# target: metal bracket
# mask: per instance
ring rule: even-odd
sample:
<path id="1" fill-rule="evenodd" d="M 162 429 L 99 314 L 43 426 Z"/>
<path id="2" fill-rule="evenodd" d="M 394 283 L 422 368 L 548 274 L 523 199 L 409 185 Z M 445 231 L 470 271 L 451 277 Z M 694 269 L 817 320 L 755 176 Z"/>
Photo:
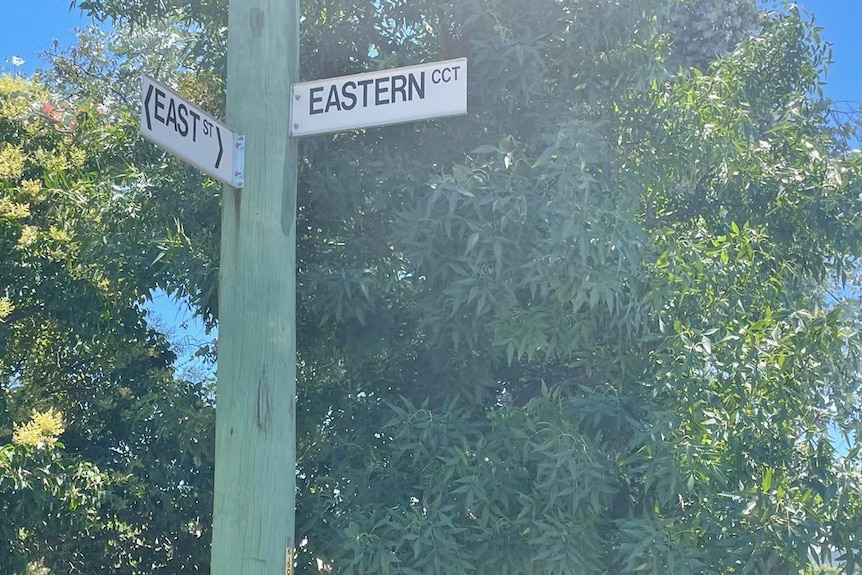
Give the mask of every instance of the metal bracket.
<path id="1" fill-rule="evenodd" d="M 245 136 L 236 134 L 234 134 L 233 149 L 233 172 L 231 185 L 236 188 L 243 188 L 244 184 L 244 170 L 245 148 Z"/>

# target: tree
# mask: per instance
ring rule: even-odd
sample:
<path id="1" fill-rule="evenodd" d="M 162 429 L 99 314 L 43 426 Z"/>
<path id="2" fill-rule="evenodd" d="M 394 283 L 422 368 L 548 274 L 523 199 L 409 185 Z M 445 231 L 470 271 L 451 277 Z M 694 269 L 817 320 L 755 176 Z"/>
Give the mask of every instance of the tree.
<path id="1" fill-rule="evenodd" d="M 172 375 L 173 356 L 164 337 L 147 326 L 140 300 L 148 287 L 126 272 L 125 264 L 102 256 L 113 240 L 107 199 L 123 193 L 117 182 L 125 171 L 118 133 L 97 106 L 55 99 L 36 81 L 0 76 L 0 328 L 0 506 L 5 510 L 0 525 L 0 538 L 11 559 L 0 567 L 4 572 L 21 573 L 21 565 L 39 562 L 56 573 L 68 568 L 132 572 L 145 565 L 150 572 L 166 564 L 196 569 L 206 551 L 199 543 L 210 504 L 210 485 L 212 404 L 207 383 L 176 380 Z"/>
<path id="2" fill-rule="evenodd" d="M 94 523 L 93 519 L 102 493 L 101 486 L 105 478 L 93 466 L 64 454 L 57 438 L 63 430 L 62 418 L 56 411 L 49 410 L 43 413 L 34 413 L 32 420 L 17 427 L 11 444 L 0 445 L 0 507 L 3 511 L 4 520 L 0 525 L 0 545 L 4 558 L 0 573 L 23 573 L 36 557 L 49 562 L 57 556 L 76 556 L 81 537 L 68 538 L 71 533 L 89 533 Z"/>
<path id="3" fill-rule="evenodd" d="M 858 565 L 860 518 L 859 450 L 837 455 L 828 429 L 854 425 L 837 414 L 858 411 L 858 322 L 854 310 L 826 296 L 829 279 L 844 280 L 859 254 L 859 154 L 848 149 L 848 126 L 836 126 L 818 89 L 828 54 L 805 18 L 792 8 L 765 14 L 750 35 L 745 2 L 704 50 L 690 50 L 685 38 L 705 38 L 699 3 L 480 0 L 358 3 L 319 0 L 304 3 L 303 71 L 310 78 L 457 56 L 470 58 L 470 114 L 466 117 L 310 138 L 303 143 L 298 221 L 299 456 L 298 533 L 302 545 L 298 570 L 319 573 L 319 562 L 339 573 L 800 573 L 812 555 L 843 551 L 848 570 Z M 139 259 L 137 291 L 166 281 L 192 294 L 215 293 L 213 267 L 215 201 L 202 210 L 177 211 L 177 221 L 200 252 L 165 253 L 156 266 Z M 186 70 L 221 69 L 224 4 L 86 0 L 81 7 L 143 26 L 171 8 L 200 28 L 199 57 Z M 166 185 L 151 188 L 153 212 L 166 216 L 176 165 L 136 145 L 126 185 L 154 177 Z M 165 237 L 167 220 L 135 222 L 134 235 Z M 199 298 L 200 312 L 217 318 L 217 300 Z"/>

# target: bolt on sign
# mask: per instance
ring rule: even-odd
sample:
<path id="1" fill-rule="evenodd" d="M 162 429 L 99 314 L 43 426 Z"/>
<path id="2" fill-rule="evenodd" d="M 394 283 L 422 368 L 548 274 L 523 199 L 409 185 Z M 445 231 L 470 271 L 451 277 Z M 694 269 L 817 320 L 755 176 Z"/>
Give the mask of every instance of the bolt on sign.
<path id="1" fill-rule="evenodd" d="M 444 61 L 294 84 L 292 85 L 290 136 L 299 136 L 400 123 L 432 118 L 467 114 L 467 58 Z"/>
<path id="2" fill-rule="evenodd" d="M 219 121 L 169 88 L 142 74 L 141 110 L 139 131 L 140 135 L 184 161 L 226 184 L 239 188 L 243 187 L 244 137 L 236 134 Z"/>

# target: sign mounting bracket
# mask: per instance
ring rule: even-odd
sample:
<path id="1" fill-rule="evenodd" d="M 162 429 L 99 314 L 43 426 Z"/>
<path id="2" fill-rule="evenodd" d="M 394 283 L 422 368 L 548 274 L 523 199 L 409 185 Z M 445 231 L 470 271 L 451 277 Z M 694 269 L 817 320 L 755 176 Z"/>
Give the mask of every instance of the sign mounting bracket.
<path id="1" fill-rule="evenodd" d="M 245 136 L 243 135 L 235 134 L 233 140 L 233 168 L 232 181 L 231 185 L 236 188 L 243 188 L 244 184 L 245 150 Z"/>

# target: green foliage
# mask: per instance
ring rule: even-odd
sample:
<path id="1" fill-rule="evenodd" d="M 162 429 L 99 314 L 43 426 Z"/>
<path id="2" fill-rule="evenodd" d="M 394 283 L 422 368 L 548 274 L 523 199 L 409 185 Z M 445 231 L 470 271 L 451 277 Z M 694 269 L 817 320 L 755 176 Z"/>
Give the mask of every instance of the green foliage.
<path id="1" fill-rule="evenodd" d="M 530 109 L 544 112 L 521 126 L 516 118 L 500 126 L 508 132 L 489 145 L 454 136 L 467 158 L 421 185 L 407 181 L 388 242 L 405 260 L 401 281 L 414 289 L 416 357 L 397 359 L 382 385 L 352 372 L 344 377 L 369 397 L 411 398 L 366 447 L 357 441 L 357 418 L 379 407 L 337 407 L 330 438 L 320 454 L 327 466 L 305 495 L 322 500 L 314 516 L 330 511 L 331 530 L 320 530 L 312 553 L 332 558 L 342 572 L 583 572 L 724 573 L 799 572 L 813 555 L 856 546 L 859 459 L 839 460 L 827 431 L 837 403 L 857 392 L 858 331 L 848 308 L 824 305 L 823 280 L 844 272 L 858 251 L 858 155 L 846 155 L 816 91 L 825 56 L 797 14 L 770 15 L 759 35 L 710 68 L 665 81 L 643 66 L 628 86 L 614 83 L 581 95 L 555 73 L 545 76 L 570 95 L 530 92 Z M 495 135 L 488 96 L 471 104 L 486 133 Z M 582 73 L 599 80 L 613 73 L 611 58 Z M 387 182 L 399 171 L 384 151 L 368 152 L 387 168 Z M 476 94 L 496 94 L 478 75 Z M 479 44 L 482 34 L 464 34 Z"/>
<path id="2" fill-rule="evenodd" d="M 299 572 L 376 573 L 804 573 L 811 559 L 840 554 L 847 571 L 860 566 L 862 483 L 858 445 L 839 453 L 833 433 L 859 431 L 859 310 L 826 298 L 830 282 L 848 280 L 860 250 L 860 154 L 849 149 L 850 125 L 836 125 L 818 87 L 829 55 L 813 27 L 792 8 L 763 15 L 748 2 L 620 2 L 487 0 L 360 3 L 312 0 L 303 3 L 302 71 L 313 78 L 459 56 L 470 58 L 470 113 L 464 117 L 309 138 L 302 143 L 298 212 L 298 528 Z M 0 303 L 0 361 L 7 379 L 0 429 L 11 435 L 12 423 L 54 405 L 67 420 L 62 457 L 83 457 L 108 477 L 92 543 L 76 551 L 107 569 L 130 573 L 206 568 L 211 466 L 211 389 L 172 379 L 167 344 L 130 304 L 157 287 L 188 294 L 202 316 L 216 321 L 217 187 L 136 138 L 134 113 L 104 98 L 113 88 L 135 100 L 127 81 L 134 65 L 158 65 L 165 14 L 194 23 L 178 36 L 189 53 L 163 62 L 165 75 L 219 112 L 225 17 L 224 3 L 85 0 L 77 6 L 144 27 L 106 52 L 97 36 L 75 53 L 59 54 L 51 86 L 73 103 L 108 104 L 109 127 L 87 106 L 72 128 L 54 115 L 34 116 L 12 97 L 2 138 L 7 190 L 73 190 L 42 204 L 18 191 L 0 198 L 1 277 L 11 286 Z M 82 179 L 51 186 L 24 182 L 56 178 L 55 162 L 73 165 Z M 29 560 L 53 561 L 48 553 L 33 550 Z M 40 164 L 36 149 L 58 150 Z M 29 325 L 21 313 L 39 311 Z"/>
<path id="3" fill-rule="evenodd" d="M 140 138 L 137 133 L 141 70 L 146 70 L 164 82 L 174 85 L 206 109 L 216 112 L 222 107 L 221 89 L 212 73 L 182 67 L 190 57 L 190 46 L 198 35 L 173 22 L 158 21 L 145 28 L 123 28 L 111 33 L 92 28 L 80 33 L 78 46 L 65 50 L 55 47 L 52 51 L 52 68 L 43 73 L 44 81 L 67 101 L 82 101 L 106 116 L 102 122 L 89 122 L 84 128 L 91 131 L 100 147 L 99 159 L 87 166 L 99 171 L 98 184 L 89 191 L 81 206 L 99 220 L 99 233 L 86 235 L 88 256 L 106 267 L 132 298 L 138 297 L 155 287 L 174 295 L 182 292 L 211 325 L 216 305 L 218 186 Z M 140 166 L 151 166 L 155 169 L 142 173 Z M 185 290 L 189 286 L 202 286 L 193 290 Z"/>
<path id="4" fill-rule="evenodd" d="M 44 558 L 45 562 L 52 565 L 65 563 L 79 568 L 84 566 L 85 551 L 90 544 L 89 538 L 95 530 L 97 515 L 105 478 L 94 466 L 64 452 L 62 444 L 55 442 L 49 445 L 0 445 L 0 551 L 4 559 L 0 564 L 0 573 L 12 575 L 23 573 L 33 558 Z"/>
<path id="5" fill-rule="evenodd" d="M 110 244 L 104 201 L 123 189 L 110 180 L 128 168 L 118 160 L 114 130 L 99 107 L 87 101 L 58 101 L 36 81 L 0 76 L 0 143 L 6 162 L 0 185 L 0 315 L 0 505 L 3 509 L 0 539 L 12 559 L 1 568 L 20 574 L 22 565 L 38 562 L 54 572 L 85 569 L 130 572 L 145 564 L 150 572 L 171 563 L 173 568 L 197 568 L 207 550 L 198 543 L 207 527 L 211 498 L 199 495 L 211 491 L 212 414 L 211 391 L 205 382 L 192 383 L 172 378 L 173 355 L 164 337 L 148 327 L 140 303 L 152 284 L 136 282 L 141 276 L 128 277 L 93 246 Z"/>
<path id="6" fill-rule="evenodd" d="M 761 15 L 755 3 L 743 1 L 711 0 L 685 0 L 668 15 L 670 35 L 673 39 L 672 52 L 668 60 L 668 65 L 672 70 L 675 63 L 685 68 L 691 67 L 705 71 L 714 59 L 731 51 L 750 34 L 754 33 L 760 23 Z"/>

